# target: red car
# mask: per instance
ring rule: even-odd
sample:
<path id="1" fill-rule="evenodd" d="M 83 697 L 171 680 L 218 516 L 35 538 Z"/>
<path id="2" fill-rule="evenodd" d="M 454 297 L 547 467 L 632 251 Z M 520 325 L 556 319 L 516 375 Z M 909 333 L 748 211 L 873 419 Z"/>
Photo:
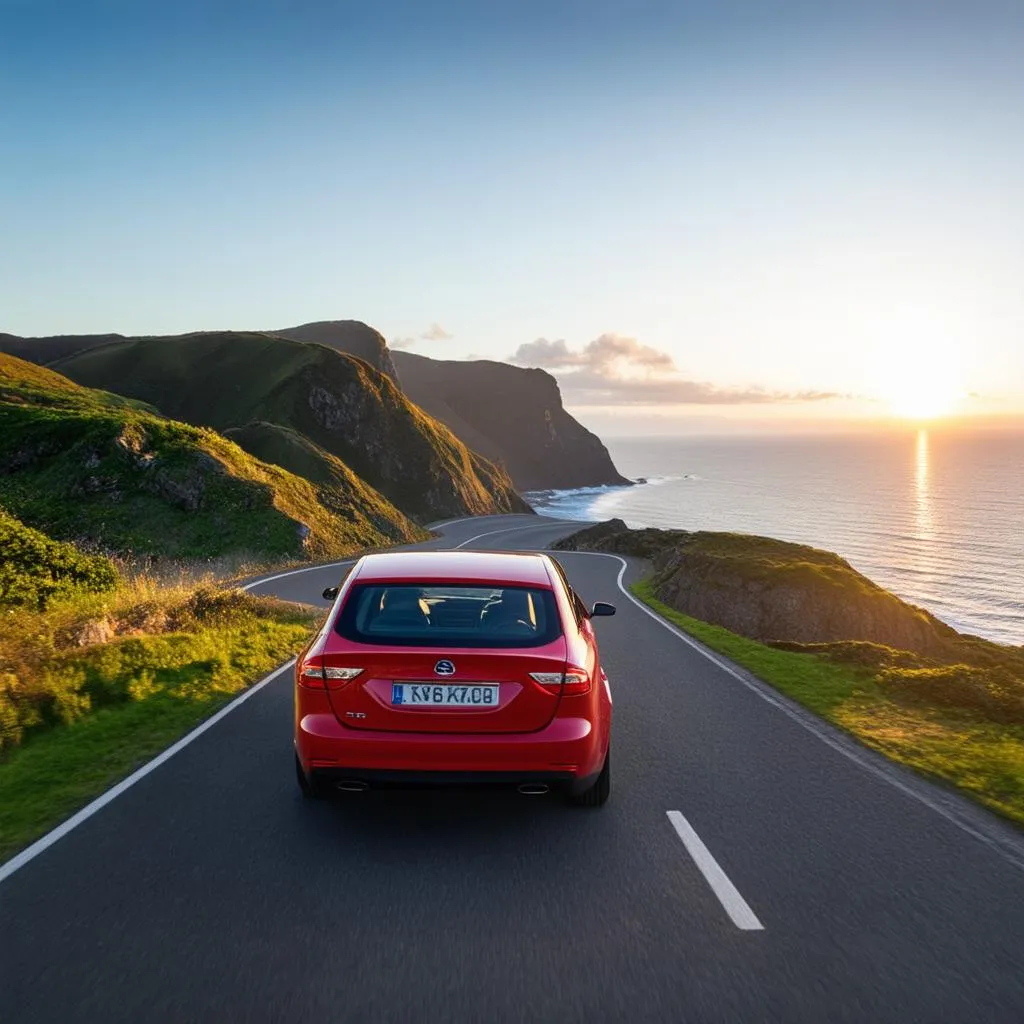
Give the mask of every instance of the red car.
<path id="1" fill-rule="evenodd" d="M 569 584 L 561 565 L 546 553 L 411 551 L 363 556 L 339 586 L 323 592 L 334 603 L 326 622 L 297 660 L 295 672 L 295 742 L 298 782 L 306 796 L 323 796 L 336 789 L 361 790 L 377 784 L 508 783 L 528 794 L 561 788 L 575 803 L 602 806 L 610 794 L 611 696 L 590 617 L 615 614 L 612 604 L 598 603 L 589 611 Z"/>

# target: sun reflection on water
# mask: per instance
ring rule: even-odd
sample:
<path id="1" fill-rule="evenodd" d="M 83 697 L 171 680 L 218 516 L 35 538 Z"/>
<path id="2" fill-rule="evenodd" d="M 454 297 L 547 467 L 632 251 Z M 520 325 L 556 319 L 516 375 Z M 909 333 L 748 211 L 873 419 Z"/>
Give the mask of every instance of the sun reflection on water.
<path id="1" fill-rule="evenodd" d="M 915 510 L 916 532 L 918 536 L 923 538 L 932 536 L 934 526 L 930 482 L 929 449 L 929 438 L 927 429 L 921 429 L 917 432 L 915 456 Z"/>

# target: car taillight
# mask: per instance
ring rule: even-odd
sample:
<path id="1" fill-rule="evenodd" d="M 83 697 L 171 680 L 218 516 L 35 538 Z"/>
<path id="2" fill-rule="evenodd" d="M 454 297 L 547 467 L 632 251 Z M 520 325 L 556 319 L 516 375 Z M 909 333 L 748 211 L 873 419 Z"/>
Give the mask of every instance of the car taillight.
<path id="1" fill-rule="evenodd" d="M 542 686 L 555 690 L 560 690 L 562 695 L 581 695 L 589 692 L 591 685 L 590 675 L 583 669 L 576 667 L 570 667 L 564 672 L 542 672 L 530 673 L 531 677 Z"/>
<path id="2" fill-rule="evenodd" d="M 300 681 L 304 686 L 323 688 L 326 680 L 349 680 L 354 678 L 362 672 L 363 668 L 352 668 L 329 666 L 324 666 L 319 658 L 313 658 L 303 662 L 299 675 Z"/>

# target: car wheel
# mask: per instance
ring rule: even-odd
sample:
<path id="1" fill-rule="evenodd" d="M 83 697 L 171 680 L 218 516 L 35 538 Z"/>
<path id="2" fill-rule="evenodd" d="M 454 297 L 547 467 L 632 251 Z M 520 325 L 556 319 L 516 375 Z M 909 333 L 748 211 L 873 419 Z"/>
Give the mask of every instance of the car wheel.
<path id="1" fill-rule="evenodd" d="M 295 758 L 296 777 L 302 795 L 308 799 L 323 799 L 329 794 L 321 779 L 314 777 L 310 778 L 303 769 L 301 762 L 296 753 Z"/>
<path id="2" fill-rule="evenodd" d="M 603 806 L 607 801 L 610 795 L 610 749 L 606 755 L 603 767 L 595 783 L 588 789 L 583 792 L 572 797 L 572 802 L 578 806 L 593 807 Z"/>

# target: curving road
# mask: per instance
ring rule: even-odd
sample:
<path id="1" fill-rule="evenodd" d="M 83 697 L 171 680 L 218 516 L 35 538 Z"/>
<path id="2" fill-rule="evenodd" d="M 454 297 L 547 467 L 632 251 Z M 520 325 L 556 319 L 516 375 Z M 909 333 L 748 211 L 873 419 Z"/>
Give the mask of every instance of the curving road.
<path id="1" fill-rule="evenodd" d="M 561 560 L 585 600 L 615 600 L 620 614 L 597 625 L 616 704 L 613 798 L 601 812 L 568 808 L 556 798 L 472 793 L 366 793 L 319 805 L 301 801 L 292 776 L 290 676 L 282 671 L 201 734 L 51 846 L 0 880 L 0 1017 L 10 1022 L 369 1021 L 974 1022 L 1024 1021 L 1024 845 L 1017 831 L 869 754 L 666 626 L 618 590 L 643 568 L 610 556 L 565 553 Z M 540 517 L 502 516 L 449 523 L 430 547 L 540 548 L 576 527 Z M 250 585 L 254 591 L 310 601 L 342 571 L 336 566 L 271 577 Z"/>

